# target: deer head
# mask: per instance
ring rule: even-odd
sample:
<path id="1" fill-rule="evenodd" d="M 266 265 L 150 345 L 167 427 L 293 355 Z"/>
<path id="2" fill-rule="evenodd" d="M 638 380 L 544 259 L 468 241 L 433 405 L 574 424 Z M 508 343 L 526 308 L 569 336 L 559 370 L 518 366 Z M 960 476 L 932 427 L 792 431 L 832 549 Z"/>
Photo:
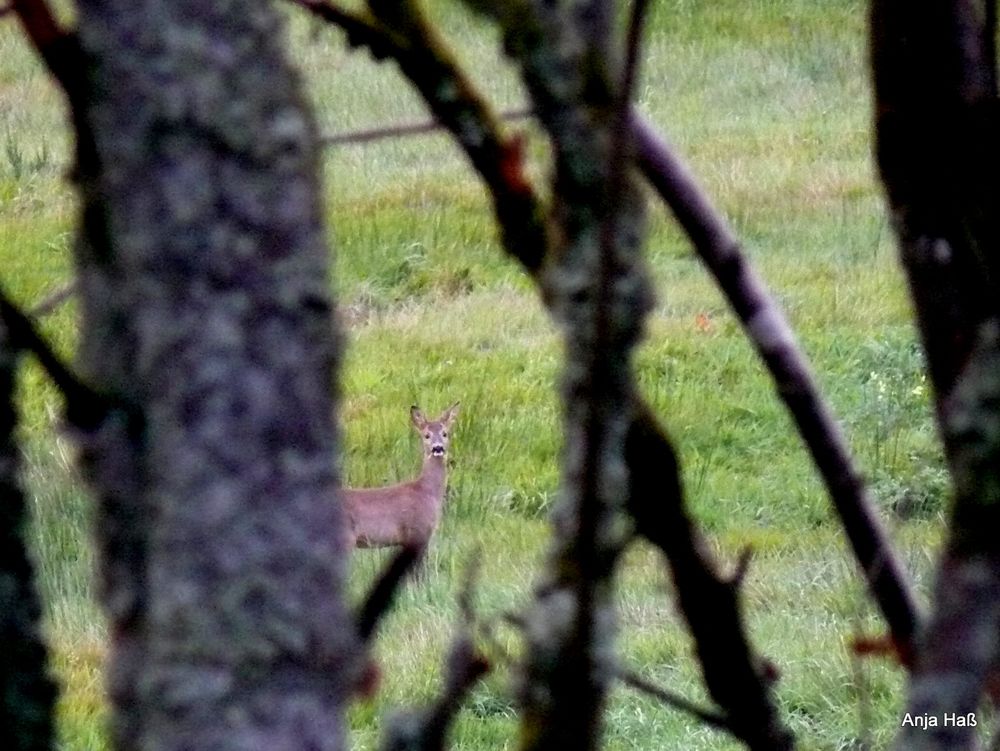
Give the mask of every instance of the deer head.
<path id="1" fill-rule="evenodd" d="M 422 439 L 425 458 L 436 457 L 444 458 L 447 452 L 450 428 L 458 413 L 459 402 L 456 402 L 435 420 L 427 420 L 417 405 L 411 406 L 411 421 Z"/>

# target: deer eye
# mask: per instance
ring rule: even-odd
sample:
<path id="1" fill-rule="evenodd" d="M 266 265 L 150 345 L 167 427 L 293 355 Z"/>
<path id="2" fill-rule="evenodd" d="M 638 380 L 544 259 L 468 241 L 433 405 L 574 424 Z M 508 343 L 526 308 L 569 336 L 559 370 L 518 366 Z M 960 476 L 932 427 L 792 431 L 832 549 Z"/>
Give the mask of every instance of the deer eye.
<path id="1" fill-rule="evenodd" d="M 446 431 L 442 431 L 442 436 L 443 438 L 447 438 L 448 436 L 448 432 Z"/>
<path id="2" fill-rule="evenodd" d="M 424 434 L 424 438 L 426 439 L 430 439 L 431 435 L 430 432 L 425 432 Z"/>

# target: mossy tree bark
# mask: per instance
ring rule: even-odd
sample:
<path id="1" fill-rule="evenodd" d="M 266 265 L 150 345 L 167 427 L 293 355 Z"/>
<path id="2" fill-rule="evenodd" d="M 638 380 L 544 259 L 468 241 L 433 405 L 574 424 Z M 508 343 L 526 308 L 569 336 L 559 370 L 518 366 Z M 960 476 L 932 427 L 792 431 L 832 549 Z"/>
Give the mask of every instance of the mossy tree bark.
<path id="1" fill-rule="evenodd" d="M 332 385 L 337 355 L 331 322 L 327 251 L 321 219 L 315 130 L 295 76 L 284 59 L 282 28 L 276 11 L 264 0 L 211 3 L 188 0 L 154 3 L 84 0 L 79 5 L 79 37 L 85 72 L 71 97 L 77 129 L 83 227 L 77 253 L 82 308 L 81 369 L 92 384 L 126 406 L 80 434 L 85 468 L 98 493 L 103 599 L 113 630 L 110 683 L 115 719 L 114 747 L 169 749 L 339 749 L 343 746 L 342 708 L 357 676 L 356 633 L 342 602 L 342 540 L 336 488 Z"/>
<path id="2" fill-rule="evenodd" d="M 519 28 L 508 30 L 507 42 L 521 62 L 525 82 L 554 147 L 553 203 L 549 217 L 552 242 L 541 280 L 552 312 L 564 335 L 565 363 L 562 379 L 564 442 L 560 502 L 553 515 L 553 535 L 548 565 L 525 621 L 528 645 L 522 680 L 521 749 L 599 749 L 607 691 L 616 675 L 614 577 L 616 564 L 634 531 L 627 511 L 629 468 L 624 454 L 636 400 L 631 355 L 641 333 L 643 319 L 652 304 L 651 288 L 640 256 L 645 234 L 645 204 L 628 166 L 629 141 L 621 128 L 628 105 L 622 90 L 621 50 L 615 43 L 610 2 L 575 2 L 550 7 L 537 3 Z"/>
<path id="3" fill-rule="evenodd" d="M 950 530 L 933 596 L 933 614 L 919 641 L 906 711 L 936 719 L 937 727 L 904 726 L 897 741 L 897 749 L 968 748 L 975 744 L 974 728 L 944 720 L 975 712 L 990 674 L 1000 661 L 1000 525 L 1000 155 L 995 38 L 995 3 L 970 0 L 917 4 L 891 0 L 876 0 L 872 7 L 872 57 L 875 86 L 878 159 L 917 315 L 935 396 L 936 414 L 955 488 Z"/>

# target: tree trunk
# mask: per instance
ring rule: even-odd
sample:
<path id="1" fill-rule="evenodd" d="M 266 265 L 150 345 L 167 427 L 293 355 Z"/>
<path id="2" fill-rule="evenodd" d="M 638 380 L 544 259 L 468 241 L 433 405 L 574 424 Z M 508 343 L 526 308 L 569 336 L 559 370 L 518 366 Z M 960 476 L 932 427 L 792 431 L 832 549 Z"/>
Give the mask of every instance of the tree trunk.
<path id="1" fill-rule="evenodd" d="M 518 49 L 525 81 L 552 141 L 555 165 L 551 226 L 555 239 L 542 283 L 564 337 L 566 362 L 562 378 L 565 444 L 563 448 L 561 498 L 553 516 L 553 537 L 547 569 L 526 620 L 528 646 L 522 689 L 521 748 L 525 750 L 554 748 L 593 749 L 601 747 L 603 706 L 615 671 L 615 630 L 614 575 L 616 563 L 633 532 L 627 517 L 628 470 L 625 458 L 625 444 L 634 409 L 635 390 L 630 357 L 653 299 L 640 254 L 645 232 L 645 203 L 628 168 L 628 142 L 622 129 L 628 105 L 622 98 L 609 3 L 585 1 L 552 8 L 535 5 L 533 21 L 508 34 L 508 44 Z"/>
<path id="2" fill-rule="evenodd" d="M 905 723 L 896 744 L 899 749 L 969 748 L 975 743 L 974 728 L 945 720 L 975 713 L 988 675 L 1000 659 L 1000 490 L 1000 161 L 995 52 L 995 8 L 992 2 L 909 3 L 898 0 L 875 0 L 872 17 L 872 50 L 875 85 L 878 159 L 916 309 L 935 396 L 937 418 L 955 488 L 949 537 L 935 585 L 932 617 L 919 642 L 907 709 L 911 716 L 928 718 L 929 727 Z"/>
<path id="3" fill-rule="evenodd" d="M 83 233 L 77 248 L 82 310 L 81 365 L 89 379 L 125 407 L 81 435 L 85 467 L 99 494 L 102 596 L 113 630 L 110 683 L 115 718 L 114 747 L 161 749 L 339 749 L 343 746 L 342 707 L 357 676 L 356 633 L 342 602 L 343 557 L 336 489 L 332 385 L 337 356 L 330 314 L 328 259 L 321 218 L 315 128 L 283 53 L 283 29 L 270 3 L 252 0 L 221 4 L 184 0 L 158 3 L 82 0 L 78 28 L 87 67 L 78 121 L 78 175 L 83 195 Z"/>

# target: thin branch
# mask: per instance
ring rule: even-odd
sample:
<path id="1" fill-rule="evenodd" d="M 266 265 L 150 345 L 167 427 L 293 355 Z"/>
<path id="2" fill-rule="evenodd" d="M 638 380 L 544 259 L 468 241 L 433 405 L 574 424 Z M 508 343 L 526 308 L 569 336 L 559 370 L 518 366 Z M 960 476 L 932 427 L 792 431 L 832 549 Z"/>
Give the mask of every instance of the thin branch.
<path id="1" fill-rule="evenodd" d="M 729 576 L 728 580 L 731 586 L 737 589 L 743 585 L 746 576 L 749 570 L 749 566 L 752 559 L 753 553 L 752 547 L 748 545 L 744 547 L 740 553 L 733 571 Z"/>
<path id="2" fill-rule="evenodd" d="M 66 401 L 68 418 L 72 424 L 83 429 L 94 428 L 101 423 L 111 409 L 122 407 L 121 402 L 97 391 L 83 382 L 59 357 L 36 329 L 30 318 L 8 299 L 0 289 L 0 318 L 7 327 L 10 345 L 16 349 L 27 351 L 33 354 Z"/>
<path id="3" fill-rule="evenodd" d="M 408 51 L 407 40 L 374 21 L 369 14 L 358 13 L 347 10 L 324 0 L 289 0 L 287 1 L 309 12 L 319 19 L 338 26 L 346 33 L 350 45 L 367 47 L 377 59 L 391 58 L 397 59 Z"/>
<path id="4" fill-rule="evenodd" d="M 821 476 L 871 591 L 898 645 L 911 645 L 920 620 L 910 583 L 877 516 L 869 490 L 854 463 L 846 441 L 833 414 L 823 398 L 809 364 L 779 306 L 775 303 L 765 284 L 745 256 L 736 237 L 696 183 L 687 168 L 645 118 L 633 112 L 630 127 L 636 139 L 640 167 L 676 217 L 726 297 L 775 382 L 777 392 L 791 414 Z"/>
<path id="5" fill-rule="evenodd" d="M 712 698 L 722 708 L 732 733 L 753 749 L 772 751 L 793 748 L 792 734 L 782 723 L 772 693 L 775 671 L 768 662 L 755 654 L 744 620 L 738 587 L 718 573 L 718 566 L 685 507 L 678 457 L 672 445 L 647 406 L 640 404 L 628 436 L 626 448 L 630 470 L 629 502 L 638 533 L 659 549 L 669 564 L 681 612 L 691 632 L 706 686 Z"/>
<path id="6" fill-rule="evenodd" d="M 668 706 L 688 714 L 694 717 L 705 724 L 720 730 L 733 733 L 733 728 L 725 715 L 699 706 L 690 700 L 676 693 L 659 686 L 635 673 L 619 666 L 617 673 L 618 679 L 625 685 L 641 693 L 647 694 Z"/>
<path id="7" fill-rule="evenodd" d="M 287 0 L 292 3 L 341 28 L 352 45 L 367 47 L 377 59 L 392 58 L 422 96 L 433 115 L 454 137 L 489 190 L 505 250 L 522 264 L 533 276 L 539 273 L 548 244 L 542 202 L 524 172 L 522 139 L 505 137 L 501 132 L 498 118 L 486 100 L 464 74 L 442 40 L 438 39 L 427 24 L 410 18 L 408 34 L 402 36 L 370 17 L 349 12 L 321 0 Z"/>
<path id="8" fill-rule="evenodd" d="M 402 123 L 376 128 L 365 129 L 358 131 L 330 134 L 320 136 L 319 140 L 322 145 L 329 146 L 363 144 L 383 139 L 422 134 L 447 129 L 438 120 L 426 120 L 421 122 Z M 528 119 L 533 116 L 533 112 L 527 108 L 508 110 L 498 113 L 497 118 L 502 121 L 508 122 Z"/>
<path id="9" fill-rule="evenodd" d="M 647 694 L 669 706 L 691 715 L 697 719 L 713 727 L 733 733 L 734 731 L 729 720 L 724 714 L 704 708 L 684 697 L 659 686 L 645 679 L 618 663 L 614 669 L 615 677 L 625 685 L 639 692 Z M 506 613 L 502 615 L 502 620 L 523 633 L 528 626 L 524 617 L 514 613 Z M 512 659 L 493 637 L 494 648 L 501 654 L 505 662 L 512 663 Z"/>
<path id="10" fill-rule="evenodd" d="M 419 561 L 424 551 L 422 546 L 407 546 L 403 547 L 391 560 L 371 588 L 356 618 L 357 629 L 362 642 L 369 642 L 374 634 L 381 619 L 388 611 L 403 580 Z"/>

